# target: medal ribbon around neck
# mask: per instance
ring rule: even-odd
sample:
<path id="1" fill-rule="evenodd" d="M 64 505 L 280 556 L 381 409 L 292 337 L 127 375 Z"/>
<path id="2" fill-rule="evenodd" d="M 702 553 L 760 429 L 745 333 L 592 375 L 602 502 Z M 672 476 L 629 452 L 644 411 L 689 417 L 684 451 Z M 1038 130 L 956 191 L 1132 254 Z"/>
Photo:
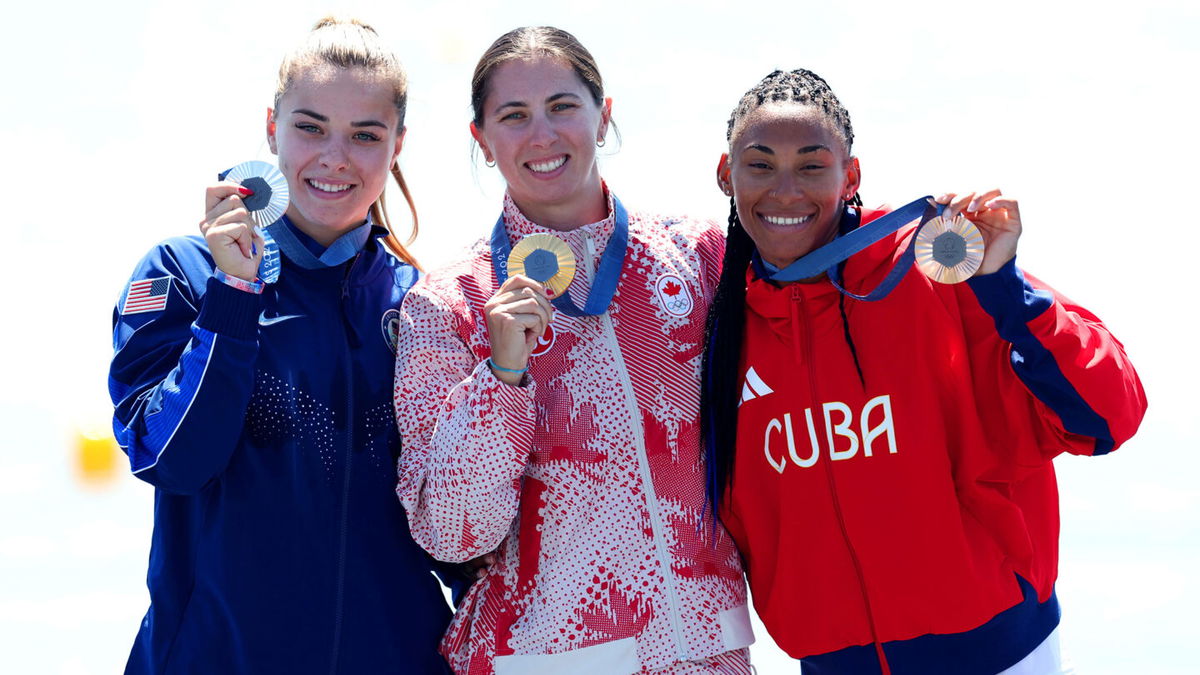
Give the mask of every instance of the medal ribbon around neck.
<path id="1" fill-rule="evenodd" d="M 620 201 L 613 195 L 614 229 L 597 268 L 591 291 L 582 309 L 575 303 L 566 289 L 551 301 L 555 308 L 572 317 L 595 316 L 606 312 L 615 294 L 627 249 L 628 237 L 628 215 Z M 508 277 L 508 259 L 513 249 L 506 228 L 502 213 L 494 226 L 491 239 L 492 262 L 498 285 L 502 285 Z M 549 279 L 536 279 L 544 283 Z"/>
<path id="2" fill-rule="evenodd" d="M 839 291 L 852 298 L 865 301 L 879 301 L 890 293 L 913 265 L 916 260 L 915 246 L 923 228 L 931 221 L 942 216 L 945 206 L 934 202 L 930 195 L 909 203 L 860 227 L 855 227 L 821 247 L 801 257 L 785 268 L 767 277 L 774 282 L 791 282 L 812 278 L 824 272 Z M 880 283 L 866 294 L 856 294 L 845 289 L 841 284 L 840 263 L 860 251 L 902 228 L 906 224 L 919 217 L 920 222 L 905 251 Z M 852 225 L 856 225 L 861 215 L 855 210 L 848 210 L 846 214 L 854 219 Z"/>

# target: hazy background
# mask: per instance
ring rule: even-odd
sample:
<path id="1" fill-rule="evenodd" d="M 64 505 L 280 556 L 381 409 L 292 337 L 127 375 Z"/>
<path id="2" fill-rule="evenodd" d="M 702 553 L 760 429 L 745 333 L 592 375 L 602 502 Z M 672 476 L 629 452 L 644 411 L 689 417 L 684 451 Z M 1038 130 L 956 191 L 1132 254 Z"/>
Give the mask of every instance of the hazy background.
<path id="1" fill-rule="evenodd" d="M 494 222 L 503 188 L 493 172 L 469 158 L 469 78 L 476 59 L 495 37 L 516 25 L 551 24 L 573 31 L 598 59 L 625 142 L 605 148 L 604 177 L 628 205 L 725 219 L 729 207 L 712 182 L 728 115 L 742 93 L 775 67 L 807 67 L 826 77 L 852 114 L 867 204 L 899 204 L 923 194 L 999 187 L 1020 198 L 1025 225 L 1020 264 L 1099 314 L 1125 343 L 1146 385 L 1152 406 L 1138 438 L 1110 457 L 1059 459 L 1063 529 L 1060 592 L 1063 643 L 1082 673 L 1192 673 L 1200 668 L 1195 646 L 1200 585 L 1197 399 L 1195 222 L 1200 3 L 1156 0 L 1125 3 L 932 3 L 606 2 L 569 10 L 566 3 L 364 3 L 358 6 L 299 0 L 266 6 L 239 2 L 26 3 L 5 9 L 0 175 L 9 243 L 0 291 L 6 318 L 0 397 L 0 670 L 6 673 L 110 673 L 120 671 L 148 600 L 144 587 L 153 489 L 124 473 L 97 486 L 76 479 L 73 441 L 77 428 L 108 424 L 106 373 L 111 351 L 111 310 L 135 261 L 160 238 L 194 231 L 202 213 L 202 189 L 219 170 L 251 158 L 268 159 L 262 129 L 279 59 L 323 13 L 352 13 L 374 24 L 410 68 L 411 100 L 402 163 L 421 212 L 423 233 L 414 251 L 430 266 L 446 261 Z M 761 629 L 753 657 L 763 674 L 796 672 Z"/>

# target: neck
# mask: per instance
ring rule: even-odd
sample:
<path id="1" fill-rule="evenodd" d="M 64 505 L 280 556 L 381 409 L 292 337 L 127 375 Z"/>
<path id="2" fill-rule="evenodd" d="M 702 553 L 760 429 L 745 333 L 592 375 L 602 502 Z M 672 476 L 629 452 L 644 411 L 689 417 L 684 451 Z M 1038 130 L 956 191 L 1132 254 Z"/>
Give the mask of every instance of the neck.
<path id="1" fill-rule="evenodd" d="M 524 216 L 537 225 L 562 232 L 572 231 L 584 225 L 604 220 L 608 215 L 608 201 L 601 183 L 597 175 L 594 187 L 586 191 L 586 197 L 573 199 L 564 203 L 552 203 L 519 201 L 514 197 L 514 202 Z"/>
<path id="2" fill-rule="evenodd" d="M 835 238 L 837 231 L 833 230 L 820 242 L 808 250 L 793 258 L 786 258 L 772 259 L 759 253 L 763 260 L 780 271 L 785 269 L 790 265 L 814 250 L 818 249 L 832 241 Z M 811 283 L 818 282 L 826 278 L 826 274 L 823 271 L 811 277 L 789 282 L 778 282 L 782 285 L 786 285 L 790 283 Z"/>
<path id="3" fill-rule="evenodd" d="M 337 228 L 322 224 L 318 224 L 308 220 L 295 209 L 294 205 L 289 205 L 286 215 L 294 226 L 322 246 L 327 248 L 343 235 L 360 226 L 366 221 L 366 217 Z"/>

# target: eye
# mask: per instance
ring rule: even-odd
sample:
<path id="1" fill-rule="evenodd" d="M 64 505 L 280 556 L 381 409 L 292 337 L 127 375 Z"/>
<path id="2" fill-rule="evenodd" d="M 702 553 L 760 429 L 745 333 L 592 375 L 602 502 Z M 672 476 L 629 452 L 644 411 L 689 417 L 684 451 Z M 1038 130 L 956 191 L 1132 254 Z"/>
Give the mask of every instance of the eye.
<path id="1" fill-rule="evenodd" d="M 364 131 L 361 131 L 354 134 L 353 139 L 364 142 L 374 142 L 380 140 L 379 136 L 373 133 Z"/>
<path id="2" fill-rule="evenodd" d="M 499 121 L 503 122 L 520 120 L 525 118 L 525 114 L 522 112 L 511 112 L 501 117 Z"/>
<path id="3" fill-rule="evenodd" d="M 750 168 L 762 170 L 768 170 L 772 168 L 769 163 L 759 160 L 755 160 L 747 163 L 747 166 Z"/>
<path id="4" fill-rule="evenodd" d="M 310 122 L 297 122 L 294 127 L 306 133 L 315 134 L 320 133 L 321 129 L 316 125 Z"/>
<path id="5" fill-rule="evenodd" d="M 558 102 L 553 104 L 551 108 L 552 112 L 559 112 L 577 108 L 578 106 L 577 104 L 566 102 Z"/>

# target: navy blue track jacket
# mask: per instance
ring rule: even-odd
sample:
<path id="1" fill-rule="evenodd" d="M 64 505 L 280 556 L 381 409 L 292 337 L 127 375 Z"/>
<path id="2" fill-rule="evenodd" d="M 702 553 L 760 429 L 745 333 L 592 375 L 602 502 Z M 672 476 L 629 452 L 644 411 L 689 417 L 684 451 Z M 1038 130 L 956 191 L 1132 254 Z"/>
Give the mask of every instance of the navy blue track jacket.
<path id="1" fill-rule="evenodd" d="M 418 273 L 382 247 L 382 228 L 365 226 L 341 263 L 329 264 L 314 256 L 312 243 L 282 219 L 269 227 L 283 252 L 280 278 L 259 295 L 214 279 L 214 263 L 202 237 L 171 238 L 151 251 L 138 265 L 114 313 L 114 348 L 109 384 L 115 407 L 114 430 L 138 477 L 155 486 L 154 527 L 147 578 L 151 599 L 126 668 L 128 673 L 448 673 L 436 646 L 451 616 L 427 556 L 410 538 L 406 517 L 394 493 L 399 445 L 392 404 L 396 309 Z"/>

